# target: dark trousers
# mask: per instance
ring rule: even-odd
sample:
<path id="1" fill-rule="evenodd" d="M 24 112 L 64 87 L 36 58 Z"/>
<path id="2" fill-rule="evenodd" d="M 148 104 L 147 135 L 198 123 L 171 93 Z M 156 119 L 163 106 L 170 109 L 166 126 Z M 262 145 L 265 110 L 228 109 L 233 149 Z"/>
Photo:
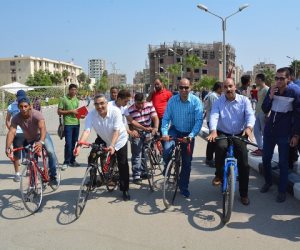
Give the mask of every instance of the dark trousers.
<path id="1" fill-rule="evenodd" d="M 234 148 L 234 156 L 237 160 L 238 167 L 239 183 L 239 187 L 240 197 L 244 197 L 248 196 L 249 170 L 248 159 L 248 154 L 246 146 L 246 143 L 243 142 L 239 140 L 233 140 Z M 228 142 L 227 140 L 218 140 L 217 142 L 216 140 L 215 154 L 216 176 L 222 179 L 223 177 L 224 171 L 224 167 L 225 159 L 227 154 Z M 218 136 L 226 135 L 228 135 L 219 131 L 218 131 Z"/>
<path id="2" fill-rule="evenodd" d="M 215 151 L 215 142 L 209 142 L 208 140 L 206 150 L 206 160 L 213 160 Z M 209 122 L 207 122 L 207 125 L 209 129 Z"/>
<path id="3" fill-rule="evenodd" d="M 70 164 L 74 163 L 75 159 L 75 156 L 73 155 L 73 151 L 79 135 L 80 125 L 66 125 L 64 126 L 65 134 L 65 141 L 64 160 L 64 164 Z"/>
<path id="4" fill-rule="evenodd" d="M 117 161 L 120 179 L 119 182 L 120 190 L 123 191 L 128 191 L 129 187 L 129 172 L 128 155 L 127 142 L 124 146 L 117 151 L 116 150 L 115 154 L 117 158 Z M 94 142 L 99 145 L 102 144 L 105 146 L 106 146 L 106 144 L 99 135 Z M 90 163 L 94 160 L 98 160 L 98 158 L 93 157 L 92 154 L 93 153 L 92 151 L 88 159 L 89 164 Z M 105 159 L 101 159 L 99 159 L 102 161 Z M 101 158 L 101 154 L 100 157 Z"/>

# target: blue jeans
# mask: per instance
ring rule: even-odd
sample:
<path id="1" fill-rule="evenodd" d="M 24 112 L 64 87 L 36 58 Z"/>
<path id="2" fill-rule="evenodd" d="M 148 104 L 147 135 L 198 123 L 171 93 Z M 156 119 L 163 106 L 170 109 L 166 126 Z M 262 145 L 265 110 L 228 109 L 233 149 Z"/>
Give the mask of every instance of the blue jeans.
<path id="1" fill-rule="evenodd" d="M 79 135 L 80 125 L 66 125 L 64 126 L 65 134 L 65 143 L 64 160 L 64 164 L 70 164 L 74 163 L 75 159 L 75 156 L 73 155 L 73 151 L 75 147 L 75 145 L 78 139 Z"/>
<path id="2" fill-rule="evenodd" d="M 191 168 L 191 164 L 194 146 L 194 139 L 193 139 L 190 145 L 190 149 L 191 151 L 189 155 L 187 151 L 187 145 L 189 144 L 181 144 L 182 162 L 182 167 L 180 175 L 180 179 L 179 186 L 180 190 L 187 190 L 188 188 L 190 176 Z M 175 145 L 175 141 L 171 140 L 173 141 L 170 141 L 164 142 L 164 148 L 163 157 L 165 164 L 165 170 L 167 166 L 167 165 L 171 158 L 172 154 L 172 150 L 174 149 Z M 168 133 L 171 137 L 175 138 L 179 138 L 188 136 L 190 132 L 184 133 L 186 132 L 181 132 L 177 130 L 172 126 L 171 126 Z"/>
<path id="3" fill-rule="evenodd" d="M 57 159 L 54 149 L 54 146 L 51 138 L 49 134 L 47 132 L 45 139 L 45 147 L 47 151 L 49 163 L 50 175 L 51 177 L 55 177 L 56 175 L 56 163 L 58 162 Z"/>
<path id="4" fill-rule="evenodd" d="M 132 156 L 131 160 L 132 164 L 132 173 L 133 179 L 137 179 L 140 178 L 143 173 L 145 173 L 146 167 L 146 162 L 147 158 L 146 154 L 146 150 L 149 146 L 149 143 L 145 141 L 145 137 L 143 136 L 139 137 L 141 138 L 131 138 L 131 148 Z"/>
<path id="5" fill-rule="evenodd" d="M 289 136 L 283 136 L 279 137 L 272 135 L 264 135 L 263 140 L 264 138 L 263 145 L 263 158 L 264 176 L 266 184 L 272 184 L 272 173 L 271 162 L 273 155 L 275 145 L 278 145 L 279 158 L 279 162 L 280 176 L 279 181 L 278 192 L 282 192 L 285 193 L 287 189 L 288 181 L 289 156 Z"/>

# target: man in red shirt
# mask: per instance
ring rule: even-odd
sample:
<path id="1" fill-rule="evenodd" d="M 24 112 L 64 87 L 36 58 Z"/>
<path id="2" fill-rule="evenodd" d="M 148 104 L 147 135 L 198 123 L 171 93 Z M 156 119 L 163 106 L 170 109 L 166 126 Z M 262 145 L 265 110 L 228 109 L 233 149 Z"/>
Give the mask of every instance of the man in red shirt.
<path id="1" fill-rule="evenodd" d="M 152 101 L 152 103 L 157 113 L 159 120 L 159 131 L 160 131 L 162 119 L 167 105 L 168 100 L 172 97 L 172 93 L 168 90 L 167 90 L 162 82 L 159 78 L 156 78 L 154 82 L 151 87 L 151 91 L 149 95 L 146 100 L 148 102 Z"/>

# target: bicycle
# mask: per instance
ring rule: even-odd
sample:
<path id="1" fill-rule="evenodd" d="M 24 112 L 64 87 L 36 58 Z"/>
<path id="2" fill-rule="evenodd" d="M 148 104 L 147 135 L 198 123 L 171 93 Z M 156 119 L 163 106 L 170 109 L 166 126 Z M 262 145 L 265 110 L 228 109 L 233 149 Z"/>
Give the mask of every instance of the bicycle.
<path id="1" fill-rule="evenodd" d="M 101 187 L 104 183 L 108 191 L 111 192 L 115 189 L 119 180 L 119 173 L 118 169 L 117 160 L 115 154 L 111 155 L 110 151 L 105 147 L 101 144 L 90 143 L 86 142 L 78 142 L 75 148 L 76 151 L 80 145 L 85 145 L 86 148 L 91 147 L 91 155 L 93 162 L 89 164 L 87 168 L 80 187 L 77 201 L 76 205 L 75 214 L 78 219 L 80 217 L 86 205 L 90 192 L 94 191 L 97 187 Z M 99 167 L 97 159 L 102 156 L 103 156 Z"/>
<path id="2" fill-rule="evenodd" d="M 56 171 L 56 176 L 57 184 L 52 184 L 51 179 L 49 175 L 49 168 L 47 162 L 48 158 L 46 148 L 43 146 L 40 154 L 35 153 L 34 144 L 30 144 L 23 147 L 11 149 L 11 153 L 18 151 L 25 150 L 27 153 L 27 165 L 23 169 L 21 174 L 20 187 L 22 201 L 25 207 L 29 212 L 34 213 L 38 211 L 41 205 L 43 197 L 43 193 L 48 184 L 52 188 L 53 192 L 57 190 L 60 184 L 61 178 L 60 170 L 57 166 Z M 38 157 L 42 157 L 42 166 L 39 165 L 38 161 Z M 14 162 L 13 156 L 8 157 Z M 58 166 L 58 163 L 55 164 Z"/>
<path id="3" fill-rule="evenodd" d="M 175 142 L 175 146 L 173 150 L 172 151 L 172 155 L 166 169 L 165 168 L 163 187 L 163 202 L 166 208 L 168 208 L 172 205 L 174 204 L 174 203 L 178 188 L 180 179 L 180 174 L 182 166 L 182 162 L 181 145 L 184 143 L 188 143 L 188 153 L 190 150 L 190 142 L 192 141 L 185 141 L 189 138 L 183 137 L 185 138 L 170 138 L 170 140 L 174 140 Z"/>
<path id="4" fill-rule="evenodd" d="M 161 142 L 159 135 L 152 135 L 151 132 L 144 132 L 140 135 L 145 138 L 145 141 L 149 143 L 148 144 L 146 148 L 146 155 L 149 161 L 149 165 L 146 161 L 146 169 L 147 177 L 150 189 L 153 192 L 155 188 L 154 179 L 155 174 L 156 170 L 159 170 L 162 174 L 162 170 L 160 164 L 161 164 L 162 156 L 162 150 L 163 150 Z"/>
<path id="5" fill-rule="evenodd" d="M 258 146 L 257 145 L 244 138 L 237 136 L 232 135 L 230 136 L 221 136 L 216 138 L 216 140 L 220 140 L 227 139 L 228 141 L 227 155 L 225 159 L 224 167 L 223 182 L 221 186 L 221 190 L 223 197 L 222 218 L 223 224 L 227 223 L 230 219 L 233 207 L 234 201 L 234 196 L 236 185 L 236 180 L 238 176 L 238 171 L 237 160 L 234 156 L 234 150 L 233 139 L 237 139 L 254 146 Z"/>

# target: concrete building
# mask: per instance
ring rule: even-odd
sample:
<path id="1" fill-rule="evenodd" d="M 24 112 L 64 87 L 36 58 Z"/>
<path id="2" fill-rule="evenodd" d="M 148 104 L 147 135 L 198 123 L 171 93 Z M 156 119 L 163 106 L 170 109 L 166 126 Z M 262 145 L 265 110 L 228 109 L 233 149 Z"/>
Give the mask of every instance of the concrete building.
<path id="1" fill-rule="evenodd" d="M 108 79 L 109 87 L 115 86 L 126 85 L 127 83 L 127 79 L 126 74 L 122 74 L 113 73 L 109 74 L 108 75 Z"/>
<path id="2" fill-rule="evenodd" d="M 106 65 L 105 60 L 99 59 L 89 59 L 88 64 L 88 74 L 90 78 L 96 78 L 94 79 L 99 80 L 101 77 L 104 71 L 105 69 L 106 71 Z"/>
<path id="3" fill-rule="evenodd" d="M 274 64 L 268 63 L 270 64 L 263 62 L 261 62 L 253 66 L 253 78 L 255 78 L 255 76 L 259 73 L 263 73 L 266 69 L 270 69 L 271 71 L 276 72 L 276 65 Z"/>
<path id="4" fill-rule="evenodd" d="M 69 71 L 69 76 L 66 80 L 67 83 L 73 83 L 78 84 L 77 76 L 82 72 L 82 67 L 75 65 L 71 63 L 36 57 L 19 55 L 21 56 L 16 56 L 9 58 L 0 58 L 0 86 L 13 82 L 19 82 L 23 84 L 27 81 L 27 78 L 31 75 L 33 75 L 35 71 L 42 70 L 47 70 L 52 73 L 58 72 L 61 73 L 65 70 Z"/>
<path id="5" fill-rule="evenodd" d="M 170 65 L 183 62 L 182 67 L 182 74 L 175 76 L 170 76 L 173 82 L 176 84 L 180 81 L 181 77 L 191 78 L 192 72 L 184 62 L 187 55 L 191 54 L 195 55 L 204 61 L 205 65 L 201 68 L 195 70 L 193 78 L 195 83 L 200 80 L 202 76 L 209 76 L 214 77 L 217 79 L 222 79 L 223 75 L 222 46 L 222 42 L 215 42 L 211 44 L 196 43 L 188 42 L 178 42 L 174 41 L 172 44 L 168 44 L 164 43 L 160 45 L 149 45 L 148 55 L 149 59 L 150 67 L 150 82 L 153 82 L 154 78 L 158 75 L 164 72 L 164 69 L 167 69 Z M 230 45 L 226 45 L 227 57 L 227 71 L 232 69 L 232 77 L 235 77 L 235 49 Z"/>
<path id="6" fill-rule="evenodd" d="M 133 85 L 141 85 L 143 90 L 143 92 L 147 92 L 147 91 L 149 88 L 151 83 L 150 82 L 150 78 L 149 69 L 143 69 L 143 71 L 139 71 L 135 73 L 135 75 L 133 79 Z"/>

